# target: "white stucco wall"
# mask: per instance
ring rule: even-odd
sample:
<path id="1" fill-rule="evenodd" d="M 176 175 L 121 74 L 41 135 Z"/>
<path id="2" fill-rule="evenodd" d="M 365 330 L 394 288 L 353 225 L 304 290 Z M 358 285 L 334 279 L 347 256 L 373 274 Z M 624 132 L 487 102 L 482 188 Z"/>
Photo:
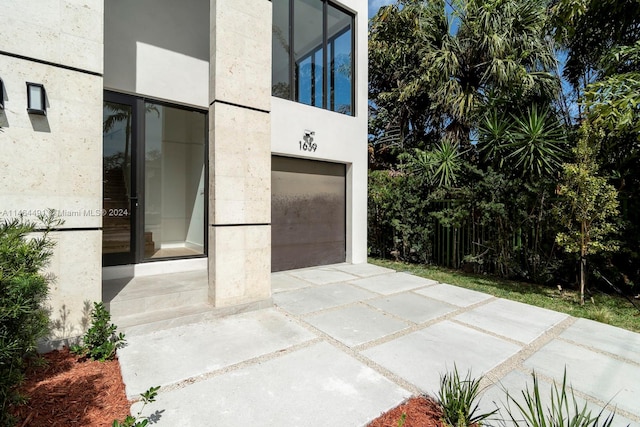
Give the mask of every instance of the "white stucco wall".
<path id="1" fill-rule="evenodd" d="M 152 97 L 158 99 L 204 108 L 208 108 L 209 76 L 209 40 L 210 36 L 209 21 L 209 0 L 110 0 L 105 3 L 105 50 L 104 88 L 116 91 Z"/>
<path id="2" fill-rule="evenodd" d="M 347 234 L 346 238 L 348 262 L 359 263 L 366 262 L 367 250 L 367 129 L 367 86 L 368 82 L 367 53 L 367 21 L 368 5 L 366 0 L 342 0 L 339 4 L 355 14 L 355 116 L 353 117 L 275 97 L 271 98 L 272 139 L 271 144 L 273 154 L 342 163 L 347 164 Z M 311 153 L 301 150 L 298 142 L 302 140 L 305 130 L 315 131 L 314 142 L 318 146 L 317 151 Z"/>

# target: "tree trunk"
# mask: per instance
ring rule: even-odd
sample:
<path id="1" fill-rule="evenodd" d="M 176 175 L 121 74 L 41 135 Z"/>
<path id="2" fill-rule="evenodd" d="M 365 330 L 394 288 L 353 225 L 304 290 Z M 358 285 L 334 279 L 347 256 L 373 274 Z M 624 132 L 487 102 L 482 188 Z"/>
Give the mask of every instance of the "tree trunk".
<path id="1" fill-rule="evenodd" d="M 581 256 L 580 265 L 580 305 L 584 305 L 584 293 L 586 278 L 586 258 L 583 256 Z"/>
<path id="2" fill-rule="evenodd" d="M 584 305 L 584 293 L 586 278 L 586 254 L 587 250 L 586 243 L 586 225 L 584 221 L 581 226 L 581 237 L 580 260 L 580 305 Z"/>

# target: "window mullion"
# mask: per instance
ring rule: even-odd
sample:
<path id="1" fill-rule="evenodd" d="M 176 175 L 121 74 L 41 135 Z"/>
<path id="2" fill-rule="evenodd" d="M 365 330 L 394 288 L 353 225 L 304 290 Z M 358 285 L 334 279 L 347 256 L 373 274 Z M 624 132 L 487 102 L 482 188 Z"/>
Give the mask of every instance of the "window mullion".
<path id="1" fill-rule="evenodd" d="M 322 46 L 323 52 L 322 57 L 323 55 L 322 86 L 322 108 L 327 109 L 327 72 L 328 68 L 327 59 L 327 48 L 328 20 L 327 18 L 328 10 L 327 0 L 323 0 L 323 37 Z"/>
<path id="2" fill-rule="evenodd" d="M 297 101 L 297 93 L 296 86 L 297 82 L 296 75 L 295 59 L 294 32 L 294 0 L 289 0 L 289 69 L 289 99 L 292 100 Z"/>

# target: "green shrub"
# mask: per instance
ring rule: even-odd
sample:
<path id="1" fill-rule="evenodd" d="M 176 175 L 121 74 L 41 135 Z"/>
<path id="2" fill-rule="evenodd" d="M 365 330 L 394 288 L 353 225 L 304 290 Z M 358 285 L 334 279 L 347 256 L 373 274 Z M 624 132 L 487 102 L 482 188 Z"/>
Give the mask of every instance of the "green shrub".
<path id="1" fill-rule="evenodd" d="M 110 322 L 111 318 L 110 314 L 106 309 L 102 302 L 94 302 L 94 307 L 91 313 L 91 325 L 85 334 L 82 341 L 82 345 L 76 345 L 71 348 L 72 352 L 89 358 L 93 360 L 105 361 L 113 359 L 117 349 L 122 347 L 125 342 L 123 333 L 116 334 L 117 326 Z"/>
<path id="2" fill-rule="evenodd" d="M 479 424 L 484 420 L 495 414 L 497 410 L 487 413 L 479 413 L 477 400 L 480 392 L 480 383 L 481 379 L 472 379 L 469 371 L 465 378 L 461 379 L 455 365 L 453 372 L 444 374 L 440 380 L 440 388 L 438 394 L 438 399 L 443 410 L 443 422 L 446 426 L 453 427 L 465 427 L 473 425 L 475 423 Z"/>
<path id="3" fill-rule="evenodd" d="M 151 387 L 145 392 L 140 394 L 143 404 L 136 416 L 129 415 L 122 421 L 114 420 L 111 427 L 146 427 L 149 423 L 149 418 L 145 417 L 141 415 L 146 405 L 150 403 L 154 402 L 160 388 L 159 385 L 155 387 Z"/>
<path id="4" fill-rule="evenodd" d="M 519 401 L 507 392 L 507 409 L 508 419 L 516 425 L 525 425 L 532 427 L 608 427 L 612 425 L 614 418 L 613 413 L 605 417 L 604 408 L 594 416 L 585 403 L 581 408 L 577 402 L 572 388 L 567 385 L 566 368 L 561 386 L 554 383 L 551 388 L 550 406 L 545 406 L 540 395 L 538 379 L 534 371 L 533 375 L 533 387 L 531 391 L 528 386 L 522 391 L 523 403 Z M 514 404 L 515 408 L 511 408 L 510 404 Z"/>
<path id="5" fill-rule="evenodd" d="M 370 255 L 380 257 L 412 262 L 427 263 L 431 261 L 432 241 L 432 221 L 428 219 L 429 205 L 422 180 L 418 177 L 403 172 L 381 171 L 370 171 L 368 183 L 368 242 Z"/>
<path id="6" fill-rule="evenodd" d="M 12 426 L 13 422 L 8 410 L 10 406 L 24 400 L 16 390 L 24 379 L 25 362 L 28 357 L 35 354 L 38 339 L 45 337 L 48 333 L 49 319 L 44 303 L 47 297 L 49 278 L 41 273 L 51 257 L 54 244 L 48 233 L 55 227 L 62 223 L 51 210 L 47 215 L 39 216 L 39 223 L 27 221 L 23 219 L 4 220 L 0 225 L 0 426 Z M 35 234 L 38 229 L 43 231 Z"/>

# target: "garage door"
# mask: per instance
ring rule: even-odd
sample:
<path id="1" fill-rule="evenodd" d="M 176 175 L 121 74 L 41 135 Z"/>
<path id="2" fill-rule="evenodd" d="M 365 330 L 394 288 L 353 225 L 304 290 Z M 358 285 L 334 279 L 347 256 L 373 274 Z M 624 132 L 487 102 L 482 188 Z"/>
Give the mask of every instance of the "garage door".
<path id="1" fill-rule="evenodd" d="M 346 214 L 345 181 L 345 165 L 340 164 L 273 156 L 272 161 L 272 271 L 277 271 L 343 262 L 346 256 L 345 231 Z"/>

